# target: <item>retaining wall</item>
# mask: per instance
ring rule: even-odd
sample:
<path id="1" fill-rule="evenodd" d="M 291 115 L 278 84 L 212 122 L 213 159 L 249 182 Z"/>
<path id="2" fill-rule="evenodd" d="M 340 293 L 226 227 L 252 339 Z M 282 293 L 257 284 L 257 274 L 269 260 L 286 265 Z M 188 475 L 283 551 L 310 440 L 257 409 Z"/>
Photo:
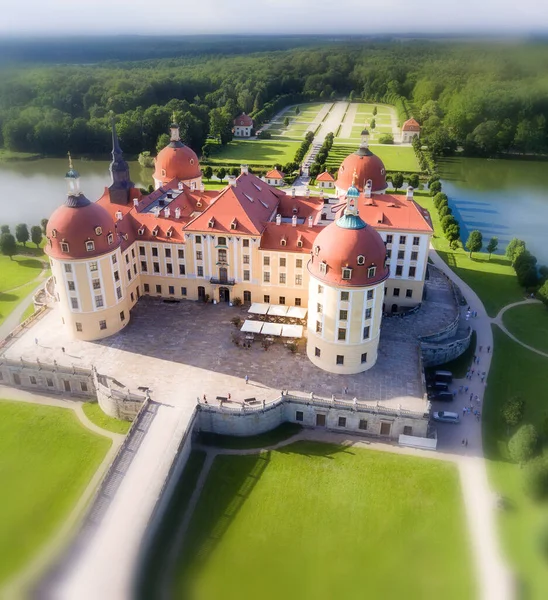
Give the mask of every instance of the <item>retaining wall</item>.
<path id="1" fill-rule="evenodd" d="M 470 327 L 465 337 L 448 343 L 437 343 L 421 342 L 420 344 L 423 360 L 424 367 L 429 367 L 441 365 L 457 358 L 467 350 L 470 344 L 472 332 Z"/>

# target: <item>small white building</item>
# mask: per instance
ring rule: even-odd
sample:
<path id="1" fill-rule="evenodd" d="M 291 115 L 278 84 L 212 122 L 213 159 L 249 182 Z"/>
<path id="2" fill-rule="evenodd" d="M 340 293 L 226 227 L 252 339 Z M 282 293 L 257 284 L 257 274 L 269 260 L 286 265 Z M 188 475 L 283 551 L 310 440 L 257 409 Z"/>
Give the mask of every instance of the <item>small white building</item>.
<path id="1" fill-rule="evenodd" d="M 273 169 L 266 174 L 265 178 L 264 178 L 267 184 L 275 186 L 284 186 L 284 173 L 277 169 Z"/>
<path id="2" fill-rule="evenodd" d="M 414 137 L 420 137 L 420 125 L 415 119 L 411 118 L 404 122 L 402 129 L 402 143 L 411 143 Z"/>
<path id="3" fill-rule="evenodd" d="M 253 120 L 249 116 L 243 113 L 234 120 L 234 127 L 233 131 L 235 137 L 250 137 L 253 127 Z"/>
<path id="4" fill-rule="evenodd" d="M 315 178 L 318 185 L 318 187 L 326 189 L 333 189 L 335 186 L 335 181 L 332 175 L 326 170 Z"/>

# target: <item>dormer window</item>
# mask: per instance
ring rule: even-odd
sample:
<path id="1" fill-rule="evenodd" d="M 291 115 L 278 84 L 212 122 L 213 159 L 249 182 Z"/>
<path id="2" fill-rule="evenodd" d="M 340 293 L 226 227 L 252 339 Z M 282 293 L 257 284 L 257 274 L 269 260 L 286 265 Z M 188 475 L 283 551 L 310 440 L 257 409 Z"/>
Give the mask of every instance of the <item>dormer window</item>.
<path id="1" fill-rule="evenodd" d="M 325 275 L 327 272 L 327 263 L 324 261 L 322 261 L 319 266 L 320 273 Z"/>
<path id="2" fill-rule="evenodd" d="M 86 250 L 87 252 L 91 252 L 94 251 L 95 247 L 94 242 L 90 240 L 91 241 L 86 241 Z"/>
<path id="3" fill-rule="evenodd" d="M 109 233 L 107 237 L 107 241 L 110 246 L 113 243 L 114 239 L 114 237 L 112 233 Z"/>
<path id="4" fill-rule="evenodd" d="M 280 243 L 281 243 L 282 246 L 286 246 L 287 242 L 286 238 L 282 238 Z"/>
<path id="5" fill-rule="evenodd" d="M 314 251 L 315 255 L 317 256 L 319 254 L 320 248 L 319 246 L 315 246 Z"/>
<path id="6" fill-rule="evenodd" d="M 236 230 L 237 228 L 237 221 L 235 218 L 231 223 L 230 228 L 231 226 L 231 230 Z"/>
<path id="7" fill-rule="evenodd" d="M 342 279 L 345 280 L 350 280 L 352 276 L 352 269 L 347 267 L 343 267 L 345 268 L 342 268 Z"/>
<path id="8" fill-rule="evenodd" d="M 54 229 L 51 231 L 51 235 L 54 239 L 57 235 L 57 233 L 56 229 Z"/>
<path id="9" fill-rule="evenodd" d="M 161 170 L 161 175 L 162 177 L 166 177 L 166 170 L 164 169 Z"/>
<path id="10" fill-rule="evenodd" d="M 359 255 L 357 258 L 357 264 L 360 265 L 364 265 L 365 261 L 365 257 L 363 255 Z"/>
<path id="11" fill-rule="evenodd" d="M 190 162 L 191 166 L 192 165 L 194 164 L 194 160 L 192 157 L 189 162 Z"/>
<path id="12" fill-rule="evenodd" d="M 300 248 L 304 247 L 303 246 L 303 242 L 302 239 L 299 239 L 297 242 L 297 246 Z"/>
<path id="13" fill-rule="evenodd" d="M 159 228 L 157 227 L 155 227 L 152 232 L 152 234 L 155 238 L 157 236 L 159 232 Z"/>
<path id="14" fill-rule="evenodd" d="M 144 227 L 142 227 L 138 229 L 138 233 L 140 236 L 144 235 L 145 230 Z"/>
<path id="15" fill-rule="evenodd" d="M 69 253 L 69 244 L 65 242 L 61 242 L 60 247 L 61 245 L 61 251 L 64 253 Z"/>
<path id="16" fill-rule="evenodd" d="M 166 232 L 166 236 L 168 237 L 172 237 L 173 232 L 173 228 L 171 228 Z"/>
<path id="17" fill-rule="evenodd" d="M 201 200 L 197 200 L 196 205 L 197 208 L 201 208 L 202 207 L 202 203 Z"/>
<path id="18" fill-rule="evenodd" d="M 95 233 L 98 237 L 99 236 L 102 234 L 102 228 L 99 226 L 95 228 Z"/>
<path id="19" fill-rule="evenodd" d="M 129 240 L 128 239 L 128 234 L 126 233 L 125 232 L 122 236 L 125 241 Z"/>
<path id="20" fill-rule="evenodd" d="M 211 228 L 213 228 L 215 224 L 215 222 L 214 218 L 211 218 L 208 223 L 208 227 Z"/>
<path id="21" fill-rule="evenodd" d="M 376 266 L 370 266 L 368 270 L 368 278 L 371 278 L 375 276 L 376 272 Z"/>

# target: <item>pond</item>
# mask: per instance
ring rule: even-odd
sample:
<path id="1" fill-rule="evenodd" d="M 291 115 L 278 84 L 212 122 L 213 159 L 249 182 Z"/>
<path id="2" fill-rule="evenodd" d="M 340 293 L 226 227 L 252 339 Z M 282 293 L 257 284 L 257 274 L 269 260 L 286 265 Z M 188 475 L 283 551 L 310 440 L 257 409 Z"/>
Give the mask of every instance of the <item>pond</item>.
<path id="1" fill-rule="evenodd" d="M 494 236 L 499 237 L 499 253 L 503 252 L 506 245 L 512 237 L 517 237 L 526 241 L 528 249 L 536 256 L 541 264 L 548 264 L 548 246 L 546 242 L 548 218 L 548 190 L 547 183 L 548 162 L 521 160 L 511 160 L 468 158 L 444 159 L 440 164 L 440 173 L 442 177 L 443 191 L 449 196 L 449 203 L 456 217 L 460 221 L 462 238 L 465 242 L 470 231 L 476 229 L 481 231 L 486 245 L 489 239 Z"/>

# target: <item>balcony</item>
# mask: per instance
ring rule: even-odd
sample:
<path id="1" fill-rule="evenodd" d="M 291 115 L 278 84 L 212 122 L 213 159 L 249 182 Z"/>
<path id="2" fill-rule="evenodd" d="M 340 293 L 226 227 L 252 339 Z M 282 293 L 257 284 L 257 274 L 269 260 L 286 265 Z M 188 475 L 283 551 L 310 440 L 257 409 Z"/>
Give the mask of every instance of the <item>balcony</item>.
<path id="1" fill-rule="evenodd" d="M 213 277 L 212 277 L 210 279 L 210 283 L 212 284 L 219 285 L 232 286 L 236 284 L 235 279 Z"/>

